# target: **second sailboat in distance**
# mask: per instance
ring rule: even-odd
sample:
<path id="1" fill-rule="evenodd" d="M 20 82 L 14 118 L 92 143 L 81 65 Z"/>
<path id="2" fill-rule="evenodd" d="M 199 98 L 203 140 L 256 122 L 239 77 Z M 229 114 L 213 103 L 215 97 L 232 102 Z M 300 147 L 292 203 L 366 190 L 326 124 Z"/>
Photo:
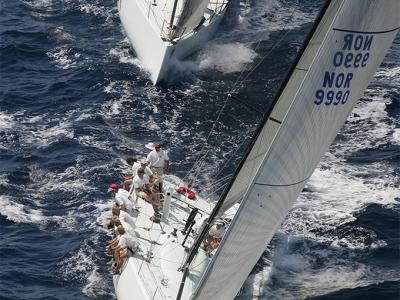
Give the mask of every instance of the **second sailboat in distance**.
<path id="1" fill-rule="evenodd" d="M 212 37 L 219 25 L 225 12 L 228 0 L 215 1 L 203 0 L 119 0 L 118 7 L 121 22 L 128 38 L 133 48 L 144 67 L 150 74 L 150 78 L 155 86 L 165 77 L 169 66 L 173 60 L 180 60 L 195 52 L 206 42 Z"/>

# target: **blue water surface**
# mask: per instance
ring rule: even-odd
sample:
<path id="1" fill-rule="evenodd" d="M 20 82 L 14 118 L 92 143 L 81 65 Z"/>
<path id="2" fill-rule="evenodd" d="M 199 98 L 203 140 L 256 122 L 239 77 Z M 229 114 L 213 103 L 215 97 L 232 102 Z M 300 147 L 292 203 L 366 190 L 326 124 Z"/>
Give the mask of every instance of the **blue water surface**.
<path id="1" fill-rule="evenodd" d="M 198 53 L 175 66 L 172 79 L 154 88 L 124 36 L 119 19 L 116 2 L 109 0 L 17 0 L 1 2 L 0 27 L 0 251 L 0 299 L 114 299 L 115 295 L 104 249 L 108 237 L 101 226 L 110 215 L 111 201 L 105 191 L 111 182 L 121 183 L 122 175 L 128 171 L 123 159 L 129 155 L 143 156 L 147 154 L 144 144 L 158 140 L 171 152 L 171 173 L 187 178 L 201 150 L 209 152 L 204 167 L 195 182 L 198 189 L 203 189 L 216 199 L 220 191 L 206 189 L 216 180 L 232 173 L 256 127 L 311 27 L 323 1 L 277 1 L 259 0 L 234 3 L 214 40 Z M 399 299 L 400 265 L 400 121 L 400 40 L 398 36 L 366 92 L 334 142 L 291 212 L 245 283 L 239 299 Z M 216 123 L 219 109 L 226 104 L 226 108 Z"/>

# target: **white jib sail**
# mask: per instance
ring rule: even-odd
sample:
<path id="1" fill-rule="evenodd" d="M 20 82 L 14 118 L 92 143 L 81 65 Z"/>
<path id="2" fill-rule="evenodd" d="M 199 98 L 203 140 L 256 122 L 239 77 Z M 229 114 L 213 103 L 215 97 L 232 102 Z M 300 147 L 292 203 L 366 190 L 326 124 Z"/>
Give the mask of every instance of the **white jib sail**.
<path id="1" fill-rule="evenodd" d="M 241 199 L 241 204 L 223 240 L 204 275 L 192 299 L 233 299 L 295 201 L 302 189 L 365 89 L 395 37 L 400 25 L 400 0 L 332 0 L 329 5 L 310 41 L 266 122 L 227 196 L 224 210 Z"/>
<path id="2" fill-rule="evenodd" d="M 200 23 L 205 13 L 209 0 L 186 0 L 183 5 L 181 12 L 178 17 L 178 20 L 173 35 L 173 39 L 181 36 L 194 30 Z"/>

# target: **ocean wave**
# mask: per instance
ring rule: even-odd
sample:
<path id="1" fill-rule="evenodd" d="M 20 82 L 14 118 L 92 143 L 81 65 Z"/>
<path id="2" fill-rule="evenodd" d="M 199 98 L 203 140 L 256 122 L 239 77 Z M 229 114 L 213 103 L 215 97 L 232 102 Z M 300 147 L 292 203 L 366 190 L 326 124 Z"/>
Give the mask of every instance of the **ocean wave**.
<path id="1" fill-rule="evenodd" d="M 3 215 L 7 219 L 16 223 L 25 223 L 30 224 L 45 225 L 51 222 L 60 222 L 63 218 L 60 216 L 48 216 L 44 215 L 42 209 L 34 209 L 27 206 L 19 203 L 11 197 L 7 196 L 0 196 L 0 214 Z"/>
<path id="2" fill-rule="evenodd" d="M 82 54 L 74 52 L 73 48 L 65 46 L 61 46 L 54 49 L 46 53 L 49 58 L 58 68 L 66 70 L 77 66 L 78 61 Z"/>

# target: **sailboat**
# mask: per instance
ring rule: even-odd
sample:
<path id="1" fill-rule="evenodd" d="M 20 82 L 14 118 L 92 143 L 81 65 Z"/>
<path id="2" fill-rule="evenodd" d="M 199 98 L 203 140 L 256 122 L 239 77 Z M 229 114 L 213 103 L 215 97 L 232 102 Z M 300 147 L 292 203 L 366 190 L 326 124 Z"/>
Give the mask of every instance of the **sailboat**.
<path id="1" fill-rule="evenodd" d="M 126 260 L 119 274 L 112 276 L 118 300 L 139 299 L 190 299 L 194 300 L 219 299 L 234 299 L 246 279 L 307 182 L 322 157 L 325 153 L 379 66 L 400 28 L 400 2 L 396 0 L 331 0 L 325 4 L 316 20 L 313 28 L 269 109 L 266 113 L 232 179 L 215 205 L 200 197 L 195 200 L 188 199 L 185 193 L 181 194 L 176 191 L 180 181 L 174 182 L 165 177 L 166 189 L 163 215 L 160 223 L 153 223 L 149 218 L 152 209 L 140 199 L 142 208 L 137 217 L 136 230 L 140 243 L 139 250 Z M 203 250 L 202 244 L 213 224 L 235 205 L 238 207 L 218 248 L 211 254 Z M 199 215 L 209 217 L 197 235 L 188 226 Z"/>
<path id="2" fill-rule="evenodd" d="M 227 7 L 228 0 L 219 0 L 215 1 L 203 0 L 119 0 L 118 7 L 120 17 L 123 28 L 131 44 L 142 64 L 150 74 L 150 78 L 155 85 L 161 81 L 166 75 L 169 67 L 175 60 L 180 60 L 186 57 L 202 47 L 213 35 L 217 29 L 222 19 Z"/>

